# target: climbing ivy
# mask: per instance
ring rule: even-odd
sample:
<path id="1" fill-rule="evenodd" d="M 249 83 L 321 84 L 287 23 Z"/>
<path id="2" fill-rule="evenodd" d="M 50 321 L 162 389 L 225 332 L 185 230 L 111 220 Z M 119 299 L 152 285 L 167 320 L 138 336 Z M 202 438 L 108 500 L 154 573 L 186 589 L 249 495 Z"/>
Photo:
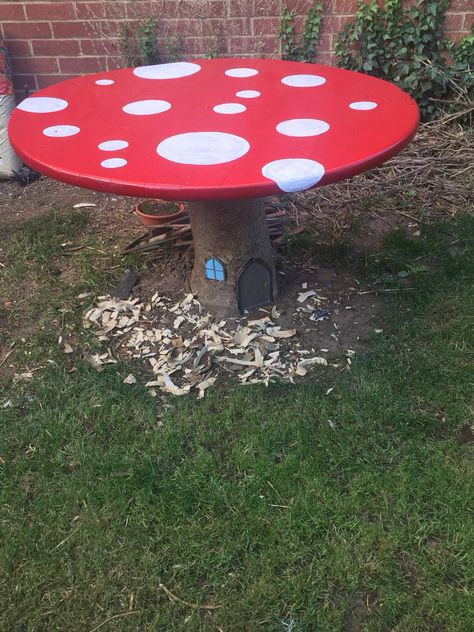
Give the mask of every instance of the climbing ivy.
<path id="1" fill-rule="evenodd" d="M 402 0 L 388 0 L 381 6 L 374 0 L 367 3 L 359 2 L 354 20 L 336 37 L 335 50 L 338 66 L 355 70 L 393 81 L 417 100 L 423 120 L 431 119 L 439 112 L 441 103 L 448 100 L 455 86 L 461 81 L 466 94 L 474 94 L 474 36 L 467 36 L 458 45 L 444 39 L 444 27 L 445 15 L 449 0 L 418 0 L 414 6 L 405 6 Z"/>
<path id="2" fill-rule="evenodd" d="M 316 48 L 319 40 L 323 11 L 323 6 L 321 2 L 316 2 L 309 10 L 304 22 L 303 30 L 299 39 L 296 33 L 295 14 L 285 6 L 282 13 L 279 36 L 281 42 L 282 54 L 283 59 L 309 62 L 314 61 L 316 54 Z"/>
<path id="3" fill-rule="evenodd" d="M 157 43 L 157 21 L 153 18 L 147 18 L 147 19 L 136 22 L 132 26 L 128 23 L 121 23 L 118 28 L 118 45 L 126 66 L 136 66 L 161 63 L 161 59 Z"/>

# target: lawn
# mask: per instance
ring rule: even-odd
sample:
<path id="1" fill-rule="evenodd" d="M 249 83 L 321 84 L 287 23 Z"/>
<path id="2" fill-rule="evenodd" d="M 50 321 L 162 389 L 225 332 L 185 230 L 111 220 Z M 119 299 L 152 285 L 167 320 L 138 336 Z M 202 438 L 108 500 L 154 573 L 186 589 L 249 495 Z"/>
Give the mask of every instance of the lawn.
<path id="1" fill-rule="evenodd" d="M 76 277 L 67 285 L 55 272 L 62 245 L 79 234 L 85 244 L 92 237 L 87 212 L 52 213 L 29 221 L 3 245 L 2 296 L 14 297 L 13 306 L 2 303 L 2 333 L 3 365 L 0 386 L 0 601 L 0 629 L 10 632 L 92 632 L 96 630 L 120 632 L 359 632 L 472 632 L 474 617 L 474 469 L 472 457 L 473 285 L 473 217 L 460 211 L 455 218 L 419 223 L 420 234 L 415 238 L 402 227 L 388 233 L 378 251 L 362 255 L 346 250 L 340 265 L 352 269 L 364 286 L 393 290 L 380 293 L 379 333 L 372 335 L 369 353 L 357 355 L 349 369 L 329 378 L 322 367 L 297 385 L 241 386 L 230 383 L 197 400 L 196 396 L 151 398 L 144 386 L 121 383 L 131 368 L 121 363 L 97 372 L 84 358 L 84 351 L 97 343 L 81 327 L 80 291 L 108 292 L 110 272 L 121 258 L 113 254 L 99 267 L 88 250 L 76 254 Z M 62 331 L 76 337 L 75 353 L 65 355 L 57 340 Z"/>

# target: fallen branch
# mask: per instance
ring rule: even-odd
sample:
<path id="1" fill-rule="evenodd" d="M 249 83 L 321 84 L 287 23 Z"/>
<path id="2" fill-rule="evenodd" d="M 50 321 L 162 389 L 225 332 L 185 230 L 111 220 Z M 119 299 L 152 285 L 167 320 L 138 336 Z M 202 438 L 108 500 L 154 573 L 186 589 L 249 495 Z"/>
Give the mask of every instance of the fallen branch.
<path id="1" fill-rule="evenodd" d="M 169 598 L 172 602 L 178 602 L 189 607 L 193 609 L 199 609 L 214 610 L 220 608 L 220 606 L 211 604 L 207 605 L 202 605 L 191 603 L 180 598 L 171 592 L 165 585 L 160 583 L 159 586 L 165 593 Z"/>
<path id="2" fill-rule="evenodd" d="M 134 611 L 129 611 L 127 612 L 114 615 L 105 620 L 101 623 L 92 629 L 90 632 L 94 632 L 107 623 L 113 620 L 118 618 L 141 613 L 140 609 Z"/>

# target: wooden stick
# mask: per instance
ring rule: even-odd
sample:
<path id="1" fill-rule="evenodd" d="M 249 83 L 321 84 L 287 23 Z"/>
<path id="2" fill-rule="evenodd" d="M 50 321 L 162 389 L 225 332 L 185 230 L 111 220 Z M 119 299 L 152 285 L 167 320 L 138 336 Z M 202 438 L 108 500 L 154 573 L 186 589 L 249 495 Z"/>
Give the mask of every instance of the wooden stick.
<path id="1" fill-rule="evenodd" d="M 178 602 L 191 608 L 196 609 L 202 609 L 213 610 L 221 607 L 218 605 L 204 605 L 194 604 L 186 601 L 178 597 L 171 592 L 165 585 L 160 583 L 159 586 L 173 602 Z"/>
<path id="2" fill-rule="evenodd" d="M 13 353 L 14 349 L 11 349 L 5 356 L 3 359 L 0 363 L 0 368 L 4 365 L 9 356 Z"/>
<path id="3" fill-rule="evenodd" d="M 142 612 L 139 610 L 134 610 L 136 611 L 131 611 L 114 615 L 105 620 L 101 623 L 92 629 L 90 632 L 94 632 L 107 623 L 112 620 L 122 617 L 134 614 L 138 614 Z"/>

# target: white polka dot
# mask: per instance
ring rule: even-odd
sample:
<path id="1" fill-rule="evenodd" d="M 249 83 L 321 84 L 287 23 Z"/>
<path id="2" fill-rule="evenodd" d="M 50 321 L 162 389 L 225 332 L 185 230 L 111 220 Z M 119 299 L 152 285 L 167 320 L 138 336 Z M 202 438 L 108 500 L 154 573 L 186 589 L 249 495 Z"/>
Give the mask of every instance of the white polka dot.
<path id="1" fill-rule="evenodd" d="M 172 63 L 153 65 L 138 67 L 133 70 L 133 74 L 140 78 L 149 79 L 172 79 L 185 77 L 196 73 L 201 70 L 201 66 L 195 63 L 181 62 Z"/>
<path id="2" fill-rule="evenodd" d="M 114 84 L 114 81 L 109 79 L 101 79 L 95 81 L 95 84 L 102 86 L 106 86 Z"/>
<path id="3" fill-rule="evenodd" d="M 59 98 L 47 97 L 30 97 L 23 100 L 17 107 L 18 109 L 32 113 L 49 113 L 61 111 L 68 107 L 68 101 Z"/>
<path id="4" fill-rule="evenodd" d="M 172 105 L 168 102 L 163 100 L 155 100 L 152 99 L 140 101 L 132 102 L 126 105 L 122 108 L 124 112 L 134 115 L 148 115 L 160 113 L 164 112 L 170 109 Z"/>
<path id="5" fill-rule="evenodd" d="M 80 132 L 80 128 L 76 126 L 68 125 L 58 125 L 52 126 L 47 128 L 43 130 L 43 135 L 50 137 L 66 137 L 75 135 Z"/>
<path id="6" fill-rule="evenodd" d="M 110 158 L 112 159 L 107 159 L 101 162 L 101 166 L 105 168 L 118 168 L 126 165 L 127 163 L 128 162 L 124 159 L 120 158 Z"/>
<path id="7" fill-rule="evenodd" d="M 258 70 L 250 68 L 235 68 L 225 71 L 226 76 L 241 78 L 254 76 L 258 74 Z"/>
<path id="8" fill-rule="evenodd" d="M 221 132 L 191 132 L 177 135 L 167 138 L 158 145 L 157 153 L 168 160 L 181 164 L 204 165 L 214 165 L 229 162 L 240 158 L 249 151 L 250 145 L 245 139 L 235 135 Z"/>
<path id="9" fill-rule="evenodd" d="M 324 133 L 328 131 L 330 127 L 330 125 L 324 121 L 316 119 L 292 119 L 279 123 L 276 127 L 277 131 L 282 134 L 287 136 L 300 137 L 316 136 Z"/>
<path id="10" fill-rule="evenodd" d="M 236 93 L 236 97 L 237 96 L 241 98 L 256 98 L 262 95 L 261 94 L 260 92 L 255 90 L 244 90 Z"/>
<path id="11" fill-rule="evenodd" d="M 244 105 L 237 103 L 223 103 L 225 104 L 219 104 L 212 109 L 217 113 L 224 114 L 234 114 L 243 112 L 247 109 Z"/>
<path id="12" fill-rule="evenodd" d="M 297 74 L 291 75 L 285 77 L 281 80 L 283 84 L 293 87 L 313 87 L 322 85 L 327 82 L 325 78 L 317 75 L 305 74 Z"/>
<path id="13" fill-rule="evenodd" d="M 129 143 L 123 140 L 111 140 L 109 141 L 105 141 L 99 144 L 98 148 L 103 151 L 112 151 L 124 149 L 128 147 Z"/>
<path id="14" fill-rule="evenodd" d="M 293 159 L 277 160 L 266 164 L 262 169 L 262 173 L 265 177 L 275 181 L 281 190 L 288 193 L 306 190 L 320 181 L 325 172 L 323 165 L 315 161 L 307 159 Z"/>
<path id="15" fill-rule="evenodd" d="M 369 101 L 362 101 L 358 102 L 354 102 L 349 105 L 349 109 L 350 108 L 354 110 L 371 110 L 377 107 L 377 103 Z"/>

